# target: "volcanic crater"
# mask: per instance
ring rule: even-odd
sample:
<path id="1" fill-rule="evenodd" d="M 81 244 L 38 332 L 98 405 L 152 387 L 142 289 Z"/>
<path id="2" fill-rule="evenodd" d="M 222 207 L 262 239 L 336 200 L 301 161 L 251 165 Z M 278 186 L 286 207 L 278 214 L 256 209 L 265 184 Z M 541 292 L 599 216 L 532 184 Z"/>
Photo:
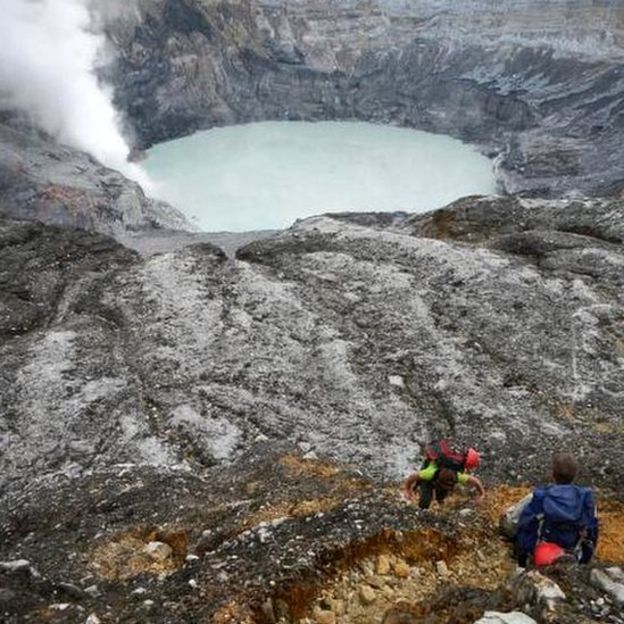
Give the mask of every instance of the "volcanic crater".
<path id="1" fill-rule="evenodd" d="M 536 622 L 623 622 L 618 596 L 594 581 L 624 563 L 621 468 L 624 464 L 624 216 L 622 163 L 624 106 L 623 45 L 624 11 L 617 2 L 441 0 L 420 2 L 136 0 L 102 16 L 115 60 L 101 71 L 140 148 L 203 128 L 260 120 L 358 119 L 426 130 L 461 138 L 495 159 L 501 196 L 464 198 L 432 213 L 348 213 L 312 217 L 281 231 L 238 235 L 198 233 L 173 208 L 146 196 L 138 185 L 40 130 L 18 110 L 0 110 L 0 611 L 6 622 L 378 623 L 474 623 L 487 611 L 521 611 Z M 579 482 L 596 487 L 603 530 L 596 561 L 590 568 L 558 566 L 541 579 L 532 572 L 517 575 L 510 546 L 497 533 L 498 514 L 548 475 L 551 452 L 572 449 L 580 460 Z M 459 491 L 445 508 L 422 513 L 399 497 L 399 482 L 420 460 L 420 443 L 443 434 L 480 448 L 488 496 L 484 507 L 472 506 L 468 493 Z M 538 587 L 556 582 L 565 598 L 541 600 Z"/>

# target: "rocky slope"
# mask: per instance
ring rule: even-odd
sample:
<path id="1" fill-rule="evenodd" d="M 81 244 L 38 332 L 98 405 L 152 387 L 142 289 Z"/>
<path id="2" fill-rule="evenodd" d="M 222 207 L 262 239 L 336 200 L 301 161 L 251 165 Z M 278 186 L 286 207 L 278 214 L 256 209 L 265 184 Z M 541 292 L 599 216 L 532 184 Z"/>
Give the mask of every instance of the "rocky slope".
<path id="1" fill-rule="evenodd" d="M 454 496 L 445 512 L 420 513 L 399 500 L 395 488 L 382 488 L 344 465 L 302 458 L 299 452 L 272 443 L 255 446 L 238 464 L 206 471 L 201 477 L 182 471 L 125 465 L 88 473 L 73 480 L 60 475 L 46 484 L 32 484 L 0 509 L 0 605 L 6 624 L 28 622 L 96 623 L 101 622 L 284 624 L 474 624 L 530 624 L 556 622 L 562 624 L 621 623 L 622 571 L 614 563 L 622 564 L 622 550 L 604 550 L 604 560 L 591 569 L 559 568 L 521 574 L 515 571 L 510 548 L 496 533 L 496 518 L 503 505 L 521 495 L 521 491 L 491 491 L 487 507 L 476 510 L 466 505 L 465 495 Z M 615 523 L 603 512 L 603 532 L 622 536 L 622 505 L 615 507 Z"/>
<path id="2" fill-rule="evenodd" d="M 405 617 L 425 617 L 431 601 L 453 621 L 471 623 L 487 609 L 508 610 L 525 605 L 525 594 L 504 593 L 514 570 L 509 550 L 496 536 L 496 496 L 490 517 L 451 510 L 447 519 L 409 508 L 397 497 L 397 482 L 418 460 L 418 442 L 445 433 L 476 444 L 484 452 L 484 477 L 489 489 L 504 483 L 541 480 L 553 448 L 573 448 L 583 460 L 582 482 L 592 481 L 621 520 L 622 411 L 624 213 L 621 201 L 563 202 L 473 197 L 428 215 L 341 215 L 314 218 L 239 250 L 234 260 L 207 242 L 143 257 L 100 235 L 4 219 L 0 249 L 2 318 L 0 560 L 4 561 L 0 599 L 9 620 L 83 622 L 91 610 L 100 621 L 203 622 L 376 621 L 401 598 Z M 577 601 L 561 601 L 554 617 L 538 597 L 530 612 L 539 621 L 578 622 L 599 612 L 619 623 L 611 594 L 567 573 L 562 577 Z M 380 580 L 368 570 L 385 553 L 391 566 Z M 603 561 L 622 563 L 620 544 Z"/>
<path id="3" fill-rule="evenodd" d="M 397 124 L 452 135 L 477 145 L 488 155 L 496 156 L 501 186 L 509 192 L 546 196 L 578 192 L 595 195 L 620 193 L 624 185 L 621 167 L 624 123 L 624 76 L 622 72 L 624 11 L 616 0 L 587 3 L 556 0 L 541 1 L 431 0 L 415 3 L 394 0 L 299 2 L 257 0 L 236 3 L 199 0 L 139 0 L 108 27 L 120 57 L 109 75 L 117 87 L 117 99 L 144 144 L 186 134 L 198 128 L 261 119 L 358 119 Z"/>
<path id="4" fill-rule="evenodd" d="M 201 468 L 235 458 L 257 438 L 291 439 L 318 453 L 351 462 L 380 477 L 399 478 L 413 461 L 417 442 L 445 433 L 477 443 L 487 455 L 490 479 L 538 478 L 548 449 L 564 444 L 581 451 L 598 483 L 617 488 L 622 457 L 623 329 L 624 212 L 620 201 L 566 202 L 467 198 L 442 211 L 422 216 L 352 215 L 311 219 L 239 250 L 236 259 L 229 259 L 207 242 L 143 259 L 96 235 L 43 228 L 39 225 L 5 221 L 2 233 L 2 412 L 9 415 L 3 437 L 2 484 L 32 478 L 41 472 L 130 461 Z"/>
<path id="5" fill-rule="evenodd" d="M 0 215 L 89 230 L 118 235 L 134 230 L 146 231 L 163 228 L 178 230 L 194 230 L 192 226 L 179 211 L 164 203 L 148 198 L 139 185 L 128 180 L 118 172 L 104 167 L 86 154 L 59 144 L 51 137 L 34 128 L 21 113 L 0 110 Z"/>

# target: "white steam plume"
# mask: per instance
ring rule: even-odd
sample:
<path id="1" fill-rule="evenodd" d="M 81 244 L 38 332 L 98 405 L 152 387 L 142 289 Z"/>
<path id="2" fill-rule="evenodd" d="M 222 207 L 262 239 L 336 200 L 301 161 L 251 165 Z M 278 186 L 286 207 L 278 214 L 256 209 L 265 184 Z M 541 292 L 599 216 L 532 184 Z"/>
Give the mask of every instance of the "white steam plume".
<path id="1" fill-rule="evenodd" d="M 126 162 L 129 148 L 120 131 L 117 114 L 112 104 L 112 95 L 100 85 L 94 73 L 105 42 L 104 37 L 90 30 L 91 19 L 87 4 L 89 0 L 2 0 L 2 14 L 0 18 L 0 95 L 7 97 L 10 104 L 28 112 L 35 122 L 61 142 L 87 152 L 105 165 L 118 170 L 142 184 L 148 183 L 147 176 L 140 167 Z"/>

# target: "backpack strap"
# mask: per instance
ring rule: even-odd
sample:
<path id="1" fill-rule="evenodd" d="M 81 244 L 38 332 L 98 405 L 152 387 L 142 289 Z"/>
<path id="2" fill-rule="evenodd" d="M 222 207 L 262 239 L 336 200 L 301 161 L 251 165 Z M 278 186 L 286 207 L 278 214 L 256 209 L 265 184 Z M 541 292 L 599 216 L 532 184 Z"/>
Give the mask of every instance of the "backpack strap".
<path id="1" fill-rule="evenodd" d="M 537 523 L 537 542 L 543 541 L 542 538 L 543 529 L 545 520 L 545 516 L 543 512 L 541 513 L 540 513 L 535 516 Z"/>

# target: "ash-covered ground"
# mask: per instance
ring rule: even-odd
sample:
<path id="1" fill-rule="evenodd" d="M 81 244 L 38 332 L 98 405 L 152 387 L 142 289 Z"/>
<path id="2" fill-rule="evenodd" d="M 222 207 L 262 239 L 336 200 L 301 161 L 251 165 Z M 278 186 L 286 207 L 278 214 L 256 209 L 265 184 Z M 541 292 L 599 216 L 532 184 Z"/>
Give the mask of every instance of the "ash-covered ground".
<path id="1" fill-rule="evenodd" d="M 2 496 L 0 561 L 28 561 L 2 570 L 2 605 L 10 621 L 84 621 L 92 613 L 103 622 L 269 621 L 325 621 L 330 610 L 338 622 L 375 622 L 400 599 L 415 621 L 434 621 L 427 605 L 439 598 L 441 614 L 456 606 L 458 622 L 472 622 L 488 608 L 507 610 L 522 605 L 515 589 L 506 586 L 514 571 L 511 551 L 496 533 L 496 515 L 504 506 L 494 494 L 492 509 L 466 512 L 420 513 L 398 497 L 398 483 L 419 462 L 419 444 L 436 435 L 450 435 L 483 451 L 482 477 L 490 490 L 546 479 L 551 450 L 572 448 L 582 462 L 581 481 L 599 488 L 611 537 L 601 566 L 621 563 L 622 545 L 615 536 L 621 519 L 622 411 L 624 212 L 618 199 L 570 202 L 473 197 L 424 216 L 358 214 L 318 217 L 239 248 L 234 259 L 201 238 L 180 247 L 180 234 L 172 235 L 172 250 L 153 253 L 132 251 L 106 236 L 12 220 L 2 221 L 2 393 Z M 599 612 L 617 618 L 613 598 L 590 585 L 588 578 L 569 581 L 586 597 L 561 601 L 569 623 Z M 387 579 L 369 579 L 380 555 L 389 556 Z M 484 593 L 476 596 L 465 578 L 477 578 Z M 537 597 L 530 612 L 541 621 L 545 617 Z"/>

